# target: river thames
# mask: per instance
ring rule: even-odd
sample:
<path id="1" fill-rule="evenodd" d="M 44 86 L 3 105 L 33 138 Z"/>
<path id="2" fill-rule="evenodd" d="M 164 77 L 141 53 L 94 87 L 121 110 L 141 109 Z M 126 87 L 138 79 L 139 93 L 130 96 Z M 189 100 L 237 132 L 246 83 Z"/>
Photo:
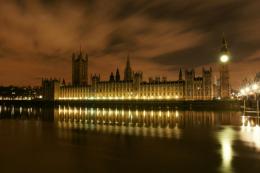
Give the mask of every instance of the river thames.
<path id="1" fill-rule="evenodd" d="M 243 114 L 243 112 L 221 111 L 181 111 L 173 109 L 153 109 L 95 108 L 60 106 L 52 109 L 51 108 L 2 106 L 0 108 L 0 167 L 1 173 L 10 172 L 18 172 L 22 173 L 37 172 L 120 172 L 186 172 L 225 173 L 260 172 L 260 129 L 259 125 L 260 119 L 254 114 Z"/>

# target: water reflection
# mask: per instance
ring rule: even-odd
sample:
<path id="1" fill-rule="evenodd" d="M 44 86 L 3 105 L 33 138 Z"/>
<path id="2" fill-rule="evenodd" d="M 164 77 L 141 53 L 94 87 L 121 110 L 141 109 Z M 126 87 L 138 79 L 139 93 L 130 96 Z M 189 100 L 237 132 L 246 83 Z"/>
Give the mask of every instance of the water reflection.
<path id="1" fill-rule="evenodd" d="M 221 170 L 221 172 L 226 173 L 234 172 L 232 170 L 232 165 L 231 165 L 234 154 L 233 147 L 232 149 L 233 142 L 235 138 L 235 132 L 233 128 L 231 127 L 227 127 L 218 133 L 218 139 L 220 143 L 221 147 L 221 151 L 220 151 L 222 159 Z"/>
<path id="2" fill-rule="evenodd" d="M 176 138 L 180 138 L 181 133 L 178 127 L 179 117 L 179 112 L 167 110 L 168 111 L 156 110 L 127 110 L 123 109 L 87 108 L 83 108 L 59 107 L 58 112 L 55 116 L 55 120 L 57 123 L 59 128 L 64 129 L 74 129 L 85 130 L 104 133 L 109 133 L 125 135 L 145 136 L 158 137 Z"/>
<path id="3" fill-rule="evenodd" d="M 203 148 L 208 149 L 209 153 L 205 154 L 207 156 L 213 152 L 221 158 L 218 163 L 219 172 L 235 172 L 234 158 L 241 157 L 240 148 L 245 146 L 251 149 L 254 148 L 256 152 L 260 152 L 260 134 L 259 117 L 254 115 L 244 116 L 241 112 L 185 111 L 180 111 L 173 109 L 159 110 L 161 109 L 131 109 L 119 108 L 115 109 L 107 108 L 76 107 L 64 106 L 60 106 L 56 108 L 28 107 L 6 106 L 0 104 L 0 119 L 31 120 L 39 122 L 44 121 L 50 121 L 55 130 L 50 132 L 59 140 L 72 141 L 77 137 L 82 140 L 85 136 L 78 137 L 77 135 L 82 133 L 101 134 L 108 139 L 112 136 L 133 136 L 148 137 L 145 139 L 162 138 L 174 139 L 164 141 L 171 141 L 170 146 L 181 150 L 182 152 L 191 151 L 190 148 L 196 153 L 197 147 L 200 148 L 199 153 L 203 153 Z M 206 159 L 196 154 L 195 158 Z M 199 145 L 196 145 L 201 138 Z M 243 144 L 238 145 L 238 141 Z M 220 146 L 218 149 L 214 146 Z M 162 140 L 155 140 L 161 142 Z M 214 147 L 210 146 L 212 143 Z"/>
<path id="4" fill-rule="evenodd" d="M 240 136 L 243 141 L 246 141 L 246 144 L 251 147 L 253 147 L 258 151 L 260 151 L 260 128 L 259 124 L 260 118 L 255 116 L 242 116 L 242 126 L 240 132 Z"/>
<path id="5" fill-rule="evenodd" d="M 220 124 L 228 124 L 241 125 L 240 112 L 213 112 L 193 111 L 189 111 L 167 110 L 156 110 L 150 109 L 146 110 L 130 109 L 126 109 L 94 108 L 81 108 L 73 107 L 59 106 L 57 115 L 55 113 L 55 120 L 63 122 L 82 122 L 90 124 L 102 124 L 123 125 L 143 127 L 143 126 L 148 127 L 168 127 L 172 128 L 176 127 L 197 126 L 207 126 L 211 127 Z"/>
<path id="6" fill-rule="evenodd" d="M 238 134 L 235 128 L 237 127 L 233 126 L 222 126 L 223 129 L 219 132 L 218 133 L 217 138 L 221 146 L 221 150 L 220 152 L 222 159 L 221 172 L 227 173 L 234 172 L 232 165 L 232 163 L 233 159 L 236 154 L 233 147 L 234 143 L 238 140 L 243 141 L 243 144 L 247 145 L 252 148 L 254 148 L 258 151 L 260 151 L 260 130 L 259 123 L 260 117 L 256 116 L 247 116 L 243 115 L 239 117 L 241 121 L 239 133 Z"/>
<path id="7" fill-rule="evenodd" d="M 58 110 L 53 111 L 55 112 L 54 118 L 57 123 L 59 128 L 64 129 L 74 129 L 85 130 L 100 133 L 109 133 L 125 135 L 160 137 L 173 138 L 180 139 L 182 135 L 182 129 L 187 128 L 204 127 L 211 128 L 219 125 L 220 124 L 229 124 L 240 125 L 241 123 L 239 112 L 214 112 L 192 111 L 165 110 L 161 110 L 145 109 L 141 110 L 135 109 L 129 109 L 93 108 L 72 107 L 66 106 L 59 106 Z"/>

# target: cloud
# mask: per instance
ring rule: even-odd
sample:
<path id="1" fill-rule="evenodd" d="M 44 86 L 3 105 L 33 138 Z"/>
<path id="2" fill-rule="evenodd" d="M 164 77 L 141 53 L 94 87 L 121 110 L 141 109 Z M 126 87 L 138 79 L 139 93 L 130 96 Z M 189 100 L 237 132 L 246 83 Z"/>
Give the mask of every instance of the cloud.
<path id="1" fill-rule="evenodd" d="M 258 64 L 260 36 L 258 32 L 260 28 L 259 21 L 260 16 L 258 12 L 259 2 L 255 0 L 240 1 L 234 0 L 221 0 L 217 1 L 199 0 L 184 1 L 178 0 L 113 0 L 109 1 L 103 0 L 77 0 L 73 1 L 67 0 L 12 0 L 0 2 L 0 74 L 0 82 L 6 85 L 10 84 L 21 85 L 31 84 L 36 85 L 40 84 L 39 76 L 65 77 L 68 82 L 71 77 L 71 53 L 79 50 L 80 44 L 88 52 L 90 60 L 90 73 L 101 73 L 103 79 L 107 79 L 111 71 L 115 71 L 116 67 L 119 67 L 122 75 L 126 57 L 129 52 L 134 70 L 142 70 L 145 77 L 160 75 L 168 76 L 168 79 L 176 79 L 179 67 L 189 68 L 193 67 L 197 69 L 203 66 L 213 66 L 217 76 L 217 58 L 221 42 L 222 32 L 228 38 L 233 58 L 233 63 L 231 67 L 232 83 L 234 87 L 239 87 L 238 75 L 243 76 L 254 73 L 258 70 L 256 64 Z M 245 67 L 242 62 L 248 62 Z"/>

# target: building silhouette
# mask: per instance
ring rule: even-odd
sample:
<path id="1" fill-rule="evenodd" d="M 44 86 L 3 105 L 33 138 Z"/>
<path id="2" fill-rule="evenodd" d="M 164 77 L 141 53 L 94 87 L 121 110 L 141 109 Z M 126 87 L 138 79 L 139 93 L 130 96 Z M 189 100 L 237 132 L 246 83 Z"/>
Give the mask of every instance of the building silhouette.
<path id="1" fill-rule="evenodd" d="M 124 77 L 124 81 L 132 81 L 133 79 L 133 73 L 130 63 L 130 59 L 128 54 L 127 58 L 126 67 L 125 66 Z"/>
<path id="2" fill-rule="evenodd" d="M 81 50 L 81 48 L 79 54 L 76 55 L 74 52 L 72 55 L 72 84 L 75 86 L 84 86 L 88 85 L 88 56 L 86 53 L 85 56 L 84 56 Z"/>

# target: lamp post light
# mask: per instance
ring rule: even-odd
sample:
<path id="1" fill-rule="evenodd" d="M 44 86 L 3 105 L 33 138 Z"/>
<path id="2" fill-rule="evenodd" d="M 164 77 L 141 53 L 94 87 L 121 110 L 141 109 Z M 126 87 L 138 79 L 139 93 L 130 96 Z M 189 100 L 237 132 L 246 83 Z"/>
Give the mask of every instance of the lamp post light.
<path id="1" fill-rule="evenodd" d="M 256 92 L 258 88 L 258 85 L 256 83 L 252 85 L 252 90 Z"/>
<path id="2" fill-rule="evenodd" d="M 258 93 L 258 88 L 259 88 L 258 84 L 254 83 L 252 86 L 252 89 L 255 93 L 256 102 L 257 114 L 259 117 L 259 106 Z"/>
<path id="3" fill-rule="evenodd" d="M 260 110 L 259 112 L 259 101 L 258 97 L 259 89 L 259 87 L 260 89 L 259 84 L 255 83 L 250 85 L 249 85 L 244 88 L 243 87 L 240 91 L 241 96 L 243 96 L 244 100 L 244 114 L 246 110 L 246 98 L 248 101 L 248 96 L 251 95 L 255 94 L 253 95 L 255 95 L 256 105 L 256 112 L 259 117 Z"/>

